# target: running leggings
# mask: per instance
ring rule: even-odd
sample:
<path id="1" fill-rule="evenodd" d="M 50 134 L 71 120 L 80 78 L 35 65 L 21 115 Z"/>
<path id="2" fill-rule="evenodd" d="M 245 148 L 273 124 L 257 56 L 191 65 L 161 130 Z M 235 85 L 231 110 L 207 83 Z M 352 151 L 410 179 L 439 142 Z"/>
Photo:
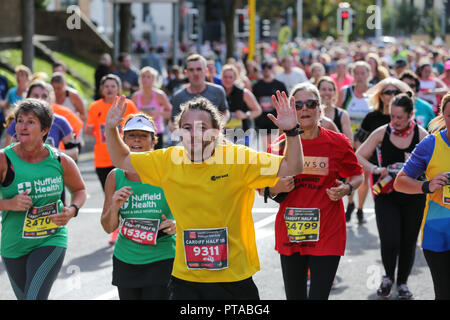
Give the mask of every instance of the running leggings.
<path id="1" fill-rule="evenodd" d="M 323 256 L 301 255 L 297 252 L 290 256 L 280 255 L 282 271 L 286 296 L 287 300 L 303 300 L 307 299 L 320 300 L 327 300 L 336 274 L 340 259 L 340 256 Z M 310 281 L 309 298 L 307 292 L 307 285 L 308 267 L 310 270 Z"/>
<path id="2" fill-rule="evenodd" d="M 387 276 L 393 281 L 395 280 L 395 271 L 398 258 L 397 285 L 406 284 L 414 262 L 417 238 L 419 232 L 425 205 L 425 197 L 417 195 L 416 198 L 408 198 L 408 201 L 399 201 L 398 197 L 389 195 L 383 195 L 375 197 L 375 207 L 376 219 L 380 240 L 381 256 L 383 265 Z"/>
<path id="3" fill-rule="evenodd" d="M 428 265 L 429 266 L 433 282 L 436 300 L 450 300 L 450 251 L 440 252 L 435 252 L 423 249 L 423 252 Z"/>
<path id="4" fill-rule="evenodd" d="M 50 246 L 44 246 L 36 249 L 24 256 L 17 258 L 8 258 L 2 257 L 12 288 L 18 300 L 47 300 L 52 286 L 62 266 L 66 250 L 65 248 Z"/>

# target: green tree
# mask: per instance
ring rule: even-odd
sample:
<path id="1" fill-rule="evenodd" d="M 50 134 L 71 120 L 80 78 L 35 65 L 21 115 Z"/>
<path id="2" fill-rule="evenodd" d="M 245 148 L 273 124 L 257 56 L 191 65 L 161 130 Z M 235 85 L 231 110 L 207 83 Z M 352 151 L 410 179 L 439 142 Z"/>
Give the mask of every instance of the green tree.
<path id="1" fill-rule="evenodd" d="M 397 34 L 405 35 L 409 35 L 415 33 L 418 29 L 421 24 L 421 16 L 419 11 L 416 6 L 411 6 L 409 0 L 402 0 L 396 11 L 394 12 L 396 23 Z"/>
<path id="2" fill-rule="evenodd" d="M 304 36 L 309 37 L 325 38 L 329 36 L 337 37 L 337 10 L 341 1 L 335 0 L 303 0 L 303 24 L 302 29 Z M 256 9 L 258 14 L 261 18 L 270 19 L 273 23 L 280 18 L 282 14 L 288 7 L 292 7 L 294 11 L 293 23 L 292 28 L 296 30 L 296 9 L 297 0 L 258 0 Z M 353 30 L 351 38 L 366 37 L 364 36 L 374 35 L 374 31 L 367 28 L 367 20 L 370 14 L 367 12 L 367 8 L 372 5 L 376 4 L 376 0 L 361 0 L 357 1 L 348 1 L 354 13 L 353 18 Z"/>

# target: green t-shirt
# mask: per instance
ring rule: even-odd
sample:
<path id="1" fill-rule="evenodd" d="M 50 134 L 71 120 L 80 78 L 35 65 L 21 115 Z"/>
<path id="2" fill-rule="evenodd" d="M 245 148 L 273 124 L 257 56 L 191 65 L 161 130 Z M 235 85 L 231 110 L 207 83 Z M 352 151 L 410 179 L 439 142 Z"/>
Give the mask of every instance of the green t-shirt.
<path id="1" fill-rule="evenodd" d="M 127 202 L 123 205 L 119 211 L 121 222 L 120 231 L 114 249 L 114 256 L 118 259 L 126 263 L 140 265 L 167 259 L 173 259 L 175 255 L 176 235 L 164 235 L 156 239 L 156 244 L 145 244 L 155 238 L 156 234 L 152 232 L 137 228 L 133 224 L 137 221 L 143 221 L 140 219 L 148 219 L 163 221 L 161 217 L 164 214 L 167 219 L 174 219 L 165 198 L 164 192 L 161 188 L 147 184 L 131 181 L 126 178 L 123 170 L 119 169 L 115 169 L 116 185 L 116 191 L 125 186 L 130 186 L 133 192 Z"/>
<path id="2" fill-rule="evenodd" d="M 2 211 L 1 256 L 8 258 L 17 258 L 25 255 L 40 247 L 47 246 L 55 246 L 67 248 L 67 230 L 66 226 L 59 227 L 52 223 L 48 215 L 61 212 L 63 207 L 61 196 L 64 187 L 63 178 L 63 169 L 54 149 L 48 145 L 44 145 L 49 151 L 49 156 L 41 162 L 35 163 L 29 163 L 18 157 L 13 148 L 14 143 L 3 150 L 10 160 L 14 169 L 14 179 L 10 185 L 6 187 L 0 186 L 3 199 L 10 199 L 26 190 L 32 199 L 33 205 L 28 211 Z"/>

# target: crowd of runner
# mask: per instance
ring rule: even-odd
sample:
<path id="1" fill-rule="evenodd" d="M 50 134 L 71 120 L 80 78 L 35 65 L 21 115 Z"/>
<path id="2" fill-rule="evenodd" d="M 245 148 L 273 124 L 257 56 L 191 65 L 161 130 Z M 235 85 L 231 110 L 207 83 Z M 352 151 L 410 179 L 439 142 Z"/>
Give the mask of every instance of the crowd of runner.
<path id="1" fill-rule="evenodd" d="M 345 254 L 346 228 L 355 210 L 358 224 L 365 224 L 364 207 L 368 195 L 374 198 L 381 258 L 385 273 L 377 291 L 378 297 L 389 298 L 395 283 L 399 299 L 410 299 L 414 296 L 406 284 L 414 262 L 418 235 L 432 276 L 436 299 L 450 299 L 450 106 L 450 51 L 442 46 L 413 45 L 405 42 L 377 45 L 367 42 L 349 43 L 307 40 L 285 44 L 281 49 L 269 44 L 261 44 L 253 60 L 249 60 L 244 47 L 241 55 L 228 59 L 204 45 L 200 53 L 190 52 L 181 66 L 166 66 L 156 57 L 144 59 L 139 71 L 133 67 L 131 54 L 121 53 L 116 64 L 107 53 L 103 55 L 96 70 L 94 101 L 88 105 L 78 89 L 67 78 L 64 63 L 54 63 L 52 74 L 32 73 L 25 65 L 15 67 L 17 86 L 1 85 L 2 148 L 0 152 L 0 166 L 2 226 L 0 254 L 17 299 L 47 299 L 61 267 L 67 247 L 68 222 L 77 216 L 86 199 L 86 187 L 76 164 L 86 135 L 94 140 L 94 166 L 105 197 L 100 226 L 111 235 L 109 242 L 114 245 L 112 285 L 117 286 L 120 299 L 259 299 L 259 292 L 251 277 L 260 268 L 251 213 L 256 192 L 279 205 L 275 223 L 275 248 L 279 255 L 287 299 L 328 299 L 341 257 Z"/>

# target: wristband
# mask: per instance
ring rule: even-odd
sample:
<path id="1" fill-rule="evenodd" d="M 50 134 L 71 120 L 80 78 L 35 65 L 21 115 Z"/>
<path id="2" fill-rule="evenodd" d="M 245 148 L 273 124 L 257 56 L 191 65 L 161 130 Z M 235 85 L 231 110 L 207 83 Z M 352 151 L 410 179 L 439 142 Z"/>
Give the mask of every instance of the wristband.
<path id="1" fill-rule="evenodd" d="M 303 133 L 305 131 L 300 129 L 300 126 L 297 122 L 297 125 L 292 129 L 285 131 L 284 132 L 286 136 L 290 136 L 290 137 L 299 135 Z"/>
<path id="2" fill-rule="evenodd" d="M 75 204 L 71 204 L 70 207 L 74 207 L 75 209 L 75 213 L 74 217 L 77 217 L 78 213 L 80 208 Z"/>
<path id="3" fill-rule="evenodd" d="M 379 168 L 377 167 L 379 166 L 374 165 L 371 170 L 371 173 L 374 174 L 374 171 Z"/>
<path id="4" fill-rule="evenodd" d="M 422 192 L 425 194 L 432 193 L 429 188 L 430 182 L 431 181 L 425 181 L 422 185 Z"/>

